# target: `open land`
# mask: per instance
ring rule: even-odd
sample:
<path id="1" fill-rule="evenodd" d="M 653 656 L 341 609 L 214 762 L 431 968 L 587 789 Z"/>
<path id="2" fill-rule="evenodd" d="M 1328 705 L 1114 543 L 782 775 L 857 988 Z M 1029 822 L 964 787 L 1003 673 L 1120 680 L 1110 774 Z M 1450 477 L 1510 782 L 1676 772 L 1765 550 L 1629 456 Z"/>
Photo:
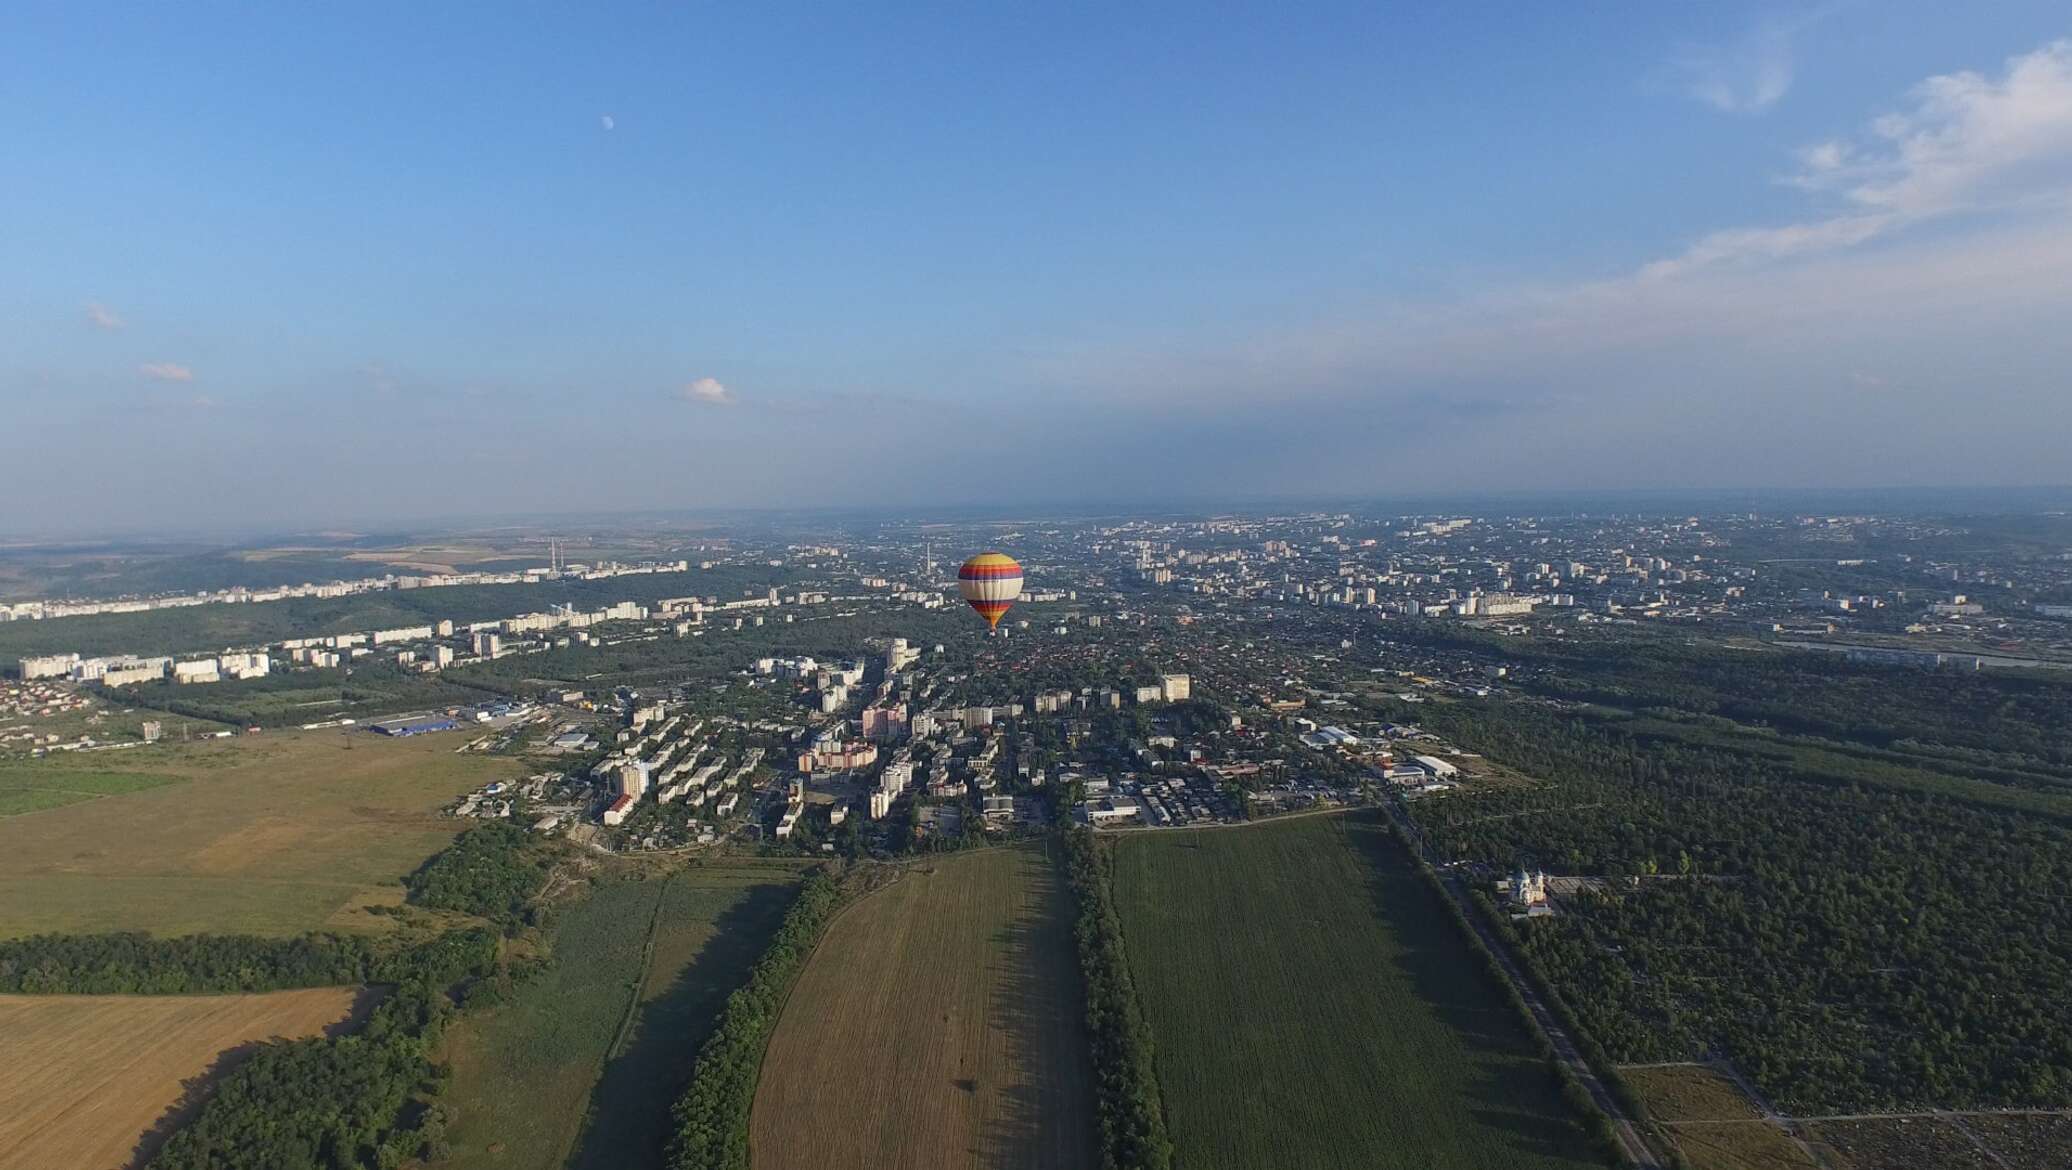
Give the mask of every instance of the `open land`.
<path id="1" fill-rule="evenodd" d="M 670 1103 L 688 1080 L 691 1063 L 725 999 L 740 983 L 781 920 L 796 868 L 749 863 L 695 868 L 643 881 L 608 880 L 560 912 L 551 936 L 555 962 L 535 981 L 521 986 L 506 1005 L 471 1014 L 448 1031 L 444 1056 L 454 1075 L 443 1101 L 457 1116 L 450 1130 L 454 1167 L 540 1168 L 608 1166 L 623 1170 L 660 1165 Z"/>
<path id="2" fill-rule="evenodd" d="M 1646 1102 L 1651 1116 L 1662 1123 L 1695 1170 L 1817 1170 L 1819 1163 L 1797 1139 L 1766 1119 L 1735 1083 L 1718 1069 L 1699 1063 L 1625 1068 L 1620 1074 Z"/>
<path id="3" fill-rule="evenodd" d="M 1087 1167 L 1097 1162 L 1091 1074 L 1067 900 L 1053 859 L 1037 846 L 963 853 L 928 863 L 846 910 L 831 927 L 793 991 L 770 1044 L 751 1118 L 751 1155 L 757 1170 L 856 1167 Z"/>
<path id="4" fill-rule="evenodd" d="M 1822 1122 L 1811 1127 L 1818 1146 L 1828 1152 L 1831 1163 L 1852 1170 L 1990 1170 L 2000 1164 L 1983 1152 L 1954 1125 L 1940 1118 L 1918 1116 Z"/>
<path id="5" fill-rule="evenodd" d="M 1379 822 L 1365 817 L 1313 817 L 1232 830 L 1134 835 L 1117 843 L 1117 898 L 1137 987 L 1153 1031 L 1160 1081 L 1178 1164 L 1197 1170 L 1227 1167 L 1579 1167 L 1599 1164 L 1512 1008 Z"/>
<path id="6" fill-rule="evenodd" d="M 204 931 L 289 935 L 313 929 L 384 929 L 391 920 L 345 908 L 391 901 L 400 879 L 449 842 L 462 825 L 436 814 L 457 794 L 516 773 L 515 761 L 456 753 L 441 737 L 387 740 L 334 732 L 291 732 L 127 751 L 101 769 L 84 756 L 47 760 L 0 769 L 0 800 L 44 801 L 52 807 L 0 818 L 0 938 L 40 933 L 138 930 L 167 936 Z"/>
<path id="7" fill-rule="evenodd" d="M 0 996 L 0 1049 L 9 1055 L 0 1065 L 0 1170 L 104 1170 L 131 1165 L 158 1125 L 223 1069 L 224 1056 L 255 1041 L 316 1035 L 350 1018 L 359 990 L 345 987 L 222 996 Z"/>

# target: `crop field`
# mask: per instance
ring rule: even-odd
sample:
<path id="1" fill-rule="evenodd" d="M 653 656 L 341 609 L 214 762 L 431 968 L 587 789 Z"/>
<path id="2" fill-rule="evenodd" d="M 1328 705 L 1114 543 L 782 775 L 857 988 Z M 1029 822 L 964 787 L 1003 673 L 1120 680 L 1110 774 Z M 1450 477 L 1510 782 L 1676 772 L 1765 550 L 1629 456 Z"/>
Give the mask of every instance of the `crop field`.
<path id="1" fill-rule="evenodd" d="M 519 988 L 508 1004 L 468 1015 L 447 1033 L 445 1057 L 454 1073 L 443 1102 L 457 1114 L 450 1131 L 454 1167 L 553 1170 L 594 1166 L 633 1170 L 660 1165 L 671 1103 L 689 1079 L 690 1065 L 727 995 L 740 984 L 783 916 L 796 868 L 750 864 L 692 868 L 664 879 L 605 881 L 584 899 L 562 910 L 552 932 L 553 964 L 543 976 Z"/>
<path id="2" fill-rule="evenodd" d="M 592 1095 L 587 1125 L 568 1164 L 570 1170 L 645 1170 L 662 1166 L 663 1149 L 671 1131 L 669 1110 L 690 1079 L 697 1052 L 706 1040 L 728 995 L 742 983 L 777 929 L 791 900 L 799 869 L 788 863 L 695 869 L 673 879 L 662 892 L 660 917 L 639 1003 L 614 1048 Z"/>
<path id="3" fill-rule="evenodd" d="M 1645 1101 L 1652 1116 L 1664 1125 L 1695 1170 L 1819 1170 L 1820 1165 L 1802 1144 L 1778 1126 L 1767 1121 L 1730 1078 L 1711 1066 L 1691 1064 L 1624 1068 L 1620 1074 Z"/>
<path id="4" fill-rule="evenodd" d="M 816 1170 L 847 1167 L 1061 1167 L 1097 1165 L 1091 1077 L 1077 962 L 1062 877 L 1052 859 L 1038 846 L 954 854 L 919 868 L 840 913 L 795 986 L 770 1043 L 751 1115 L 751 1157 L 756 1170 Z"/>
<path id="5" fill-rule="evenodd" d="M 353 988 L 321 988 L 252 995 L 180 997 L 78 996 L 0 996 L 0 1101 L 0 1170 L 113 1170 L 152 1150 L 182 1106 L 195 1104 L 225 1055 L 255 1041 L 315 1035 L 349 1019 L 360 992 Z"/>
<path id="6" fill-rule="evenodd" d="M 345 908 L 388 901 L 401 878 L 450 841 L 463 824 L 437 815 L 444 802 L 476 785 L 517 774 L 515 761 L 452 752 L 458 741 L 438 735 L 391 741 L 360 733 L 348 741 L 337 732 L 289 732 L 124 751 L 115 771 L 97 770 L 84 756 L 13 764 L 0 771 L 0 800 L 45 801 L 44 809 L 0 817 L 0 938 L 45 932 L 139 930 L 168 935 L 207 931 L 285 935 L 317 928 L 389 930 L 392 920 Z"/>
<path id="7" fill-rule="evenodd" d="M 1376 819 L 1331 816 L 1223 830 L 1134 834 L 1116 842 L 1116 894 L 1135 982 L 1152 1030 L 1165 1109 L 1179 1165 L 1191 1170 L 1248 1168 L 1574 1168 L 1601 1165 L 1520 1020 L 1447 914 Z"/>
<path id="8" fill-rule="evenodd" d="M 1619 1073 L 1642 1098 L 1655 1118 L 1663 1122 L 1760 1120 L 1761 1114 L 1729 1077 L 1712 1067 L 1698 1064 L 1625 1067 Z"/>

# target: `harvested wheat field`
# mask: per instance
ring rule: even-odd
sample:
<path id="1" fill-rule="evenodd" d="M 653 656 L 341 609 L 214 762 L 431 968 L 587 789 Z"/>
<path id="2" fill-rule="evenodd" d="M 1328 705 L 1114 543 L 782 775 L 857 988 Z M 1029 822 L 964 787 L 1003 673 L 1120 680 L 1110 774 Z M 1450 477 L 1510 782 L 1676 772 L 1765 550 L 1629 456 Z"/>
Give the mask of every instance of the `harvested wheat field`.
<path id="1" fill-rule="evenodd" d="M 131 1165 L 156 1148 L 159 1127 L 177 1107 L 195 1102 L 225 1054 L 256 1041 L 316 1035 L 353 1017 L 360 989 L 345 987 L 224 996 L 0 996 L 0 1101 L 0 1170 L 110 1170 Z"/>
<path id="2" fill-rule="evenodd" d="M 1091 1074 L 1067 895 L 1057 867 L 1040 845 L 957 854 L 918 867 L 896 883 L 863 899 L 838 917 L 795 986 L 772 1039 L 753 1104 L 751 1150 L 755 1170 L 838 1170 L 842 1168 L 1063 1167 L 1096 1165 Z"/>

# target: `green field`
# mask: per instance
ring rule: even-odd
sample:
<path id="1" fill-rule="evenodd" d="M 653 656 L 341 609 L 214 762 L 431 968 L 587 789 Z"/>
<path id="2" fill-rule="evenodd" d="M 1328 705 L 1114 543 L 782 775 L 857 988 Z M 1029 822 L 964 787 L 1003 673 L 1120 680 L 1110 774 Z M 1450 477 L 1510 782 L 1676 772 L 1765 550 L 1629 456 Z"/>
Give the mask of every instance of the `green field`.
<path id="1" fill-rule="evenodd" d="M 285 935 L 321 928 L 385 930 L 393 921 L 353 907 L 398 900 L 401 878 L 447 844 L 464 823 L 437 815 L 442 804 L 473 786 L 515 774 L 514 761 L 452 752 L 457 741 L 436 735 L 392 742 L 369 735 L 295 732 L 134 749 L 120 753 L 120 772 L 96 768 L 77 756 L 7 765 L 0 773 L 0 809 L 20 815 L 0 815 L 0 938 L 45 932 L 140 930 L 165 935 L 210 931 Z"/>
<path id="2" fill-rule="evenodd" d="M 512 1170 L 605 1167 L 631 1169 L 659 1166 L 672 1102 L 689 1078 L 690 1065 L 726 996 L 739 985 L 781 919 L 797 871 L 792 867 L 749 864 L 691 868 L 666 878 L 606 881 L 559 914 L 552 932 L 553 965 L 505 1005 L 470 1015 L 448 1032 L 445 1055 L 454 1077 L 442 1101 L 457 1115 L 450 1131 L 454 1157 L 444 1165 Z"/>
<path id="3" fill-rule="evenodd" d="M 149 789 L 177 782 L 174 778 L 161 775 L 104 771 L 77 766 L 75 761 L 68 760 L 61 764 L 42 765 L 30 764 L 0 765 L 0 817 L 41 810 Z"/>
<path id="4" fill-rule="evenodd" d="M 1157 1068 L 1178 1165 L 1187 1169 L 1396 1167 L 1438 1170 L 1569 1168 L 1601 1165 L 1521 1023 L 1436 898 L 1419 880 L 1380 822 L 1362 817 L 1313 817 L 1238 829 L 1138 834 L 1117 841 L 1116 888 L 1133 975 L 1155 1037 Z"/>

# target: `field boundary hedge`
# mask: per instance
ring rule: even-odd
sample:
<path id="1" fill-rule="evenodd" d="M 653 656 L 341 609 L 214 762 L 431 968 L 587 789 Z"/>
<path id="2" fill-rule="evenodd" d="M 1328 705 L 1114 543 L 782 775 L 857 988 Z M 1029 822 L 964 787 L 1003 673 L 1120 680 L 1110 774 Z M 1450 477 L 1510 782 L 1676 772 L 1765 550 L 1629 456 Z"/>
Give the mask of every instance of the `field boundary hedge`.
<path id="1" fill-rule="evenodd" d="M 672 1110 L 677 1127 L 667 1155 L 669 1170 L 747 1170 L 749 1163 L 749 1115 L 769 1040 L 789 991 L 843 900 L 837 883 L 824 871 L 807 876 L 777 932 L 742 987 L 730 994 L 715 1030 L 698 1054 L 690 1085 Z"/>
<path id="2" fill-rule="evenodd" d="M 1096 842 L 1091 829 L 1081 827 L 1064 830 L 1068 883 L 1076 902 L 1075 930 L 1085 983 L 1088 1022 L 1095 1075 L 1103 1170 L 1166 1170 L 1172 1165 L 1173 1149 L 1166 1125 L 1150 1026 L 1142 1011 L 1128 967 L 1120 923 L 1112 894 L 1112 859 Z"/>

